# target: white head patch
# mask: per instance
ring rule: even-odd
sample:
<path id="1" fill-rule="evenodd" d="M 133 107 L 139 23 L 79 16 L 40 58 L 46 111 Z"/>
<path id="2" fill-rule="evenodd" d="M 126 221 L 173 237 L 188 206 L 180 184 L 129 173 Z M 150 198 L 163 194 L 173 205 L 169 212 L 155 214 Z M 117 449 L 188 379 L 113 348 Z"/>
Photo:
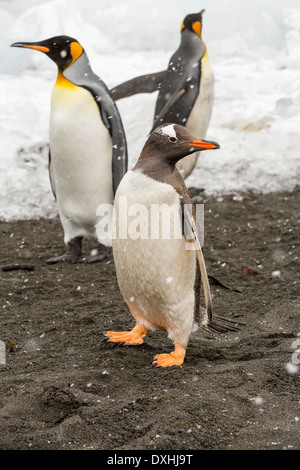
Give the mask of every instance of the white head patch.
<path id="1" fill-rule="evenodd" d="M 175 124 L 171 124 L 169 125 L 168 125 L 159 129 L 160 130 L 156 131 L 163 135 L 166 135 L 168 137 L 172 137 L 177 138 L 177 136 L 174 127 Z"/>

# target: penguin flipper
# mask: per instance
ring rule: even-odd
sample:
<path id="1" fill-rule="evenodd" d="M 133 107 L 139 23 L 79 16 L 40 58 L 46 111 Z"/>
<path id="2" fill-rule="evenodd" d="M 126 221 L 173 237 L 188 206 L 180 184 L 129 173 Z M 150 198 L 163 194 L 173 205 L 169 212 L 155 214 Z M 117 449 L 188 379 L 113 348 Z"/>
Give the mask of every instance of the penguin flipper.
<path id="1" fill-rule="evenodd" d="M 189 239 L 193 241 L 200 270 L 201 278 L 203 286 L 206 308 L 207 318 L 209 324 L 212 320 L 213 312 L 212 300 L 209 281 L 204 258 L 199 237 L 198 232 L 193 213 L 189 210 L 184 210 L 184 220 L 185 226 L 188 231 L 189 235 Z M 183 201 L 188 204 L 192 204 L 190 200 Z"/>
<path id="2" fill-rule="evenodd" d="M 201 329 L 213 333 L 218 333 L 235 332 L 240 330 L 240 328 L 246 325 L 244 322 L 240 322 L 213 314 L 212 304 L 212 300 L 209 281 L 209 277 L 207 273 L 205 263 L 194 217 L 195 216 L 188 209 L 185 213 L 185 219 L 184 221 L 189 231 L 190 238 L 194 237 L 195 248 L 200 270 L 204 291 L 206 309 L 201 307 L 195 320 Z"/>
<path id="3" fill-rule="evenodd" d="M 51 161 L 51 151 L 49 148 L 48 161 L 49 176 L 51 188 L 55 199 L 56 199 L 56 194 L 55 187 L 54 178 L 52 170 Z"/>
<path id="4" fill-rule="evenodd" d="M 145 93 L 152 93 L 160 89 L 161 84 L 166 75 L 167 71 L 163 71 L 155 73 L 139 76 L 125 82 L 111 89 L 110 93 L 115 102 L 116 101 L 136 94 Z"/>
<path id="5" fill-rule="evenodd" d="M 127 171 L 128 167 L 128 162 L 127 143 L 122 121 L 114 101 L 110 97 L 110 100 L 105 100 L 102 107 L 102 114 L 106 116 L 107 121 L 109 121 L 109 126 L 108 128 L 111 134 L 112 138 L 112 172 L 113 192 L 114 196 L 121 180 Z"/>
<path id="6" fill-rule="evenodd" d="M 177 88 L 163 107 L 159 114 L 155 119 L 153 126 L 150 132 L 151 133 L 158 126 L 162 124 L 162 120 L 164 116 L 177 101 L 187 92 L 187 88 L 185 84 L 186 80 L 185 77 L 184 79 Z"/>
<path id="7" fill-rule="evenodd" d="M 126 136 L 120 114 L 114 101 L 110 96 L 108 90 L 106 96 L 99 104 L 99 108 L 102 118 L 112 137 L 112 172 L 113 194 L 115 195 L 118 185 L 128 169 L 128 157 Z"/>
<path id="8" fill-rule="evenodd" d="M 62 74 L 75 85 L 80 86 L 88 90 L 93 96 L 99 109 L 100 115 L 104 124 L 110 132 L 112 139 L 112 164 L 113 186 L 113 194 L 115 194 L 118 185 L 128 168 L 127 142 L 120 114 L 115 102 L 112 98 L 106 84 L 91 70 L 87 56 L 84 52 L 72 65 L 72 67 L 66 69 Z"/>
<path id="9" fill-rule="evenodd" d="M 200 269 L 204 292 L 206 307 L 206 309 L 200 307 L 196 321 L 203 330 L 213 333 L 222 333 L 239 331 L 241 327 L 247 325 L 243 322 L 240 322 L 213 314 L 212 304 L 212 300 L 209 281 L 209 277 L 207 273 L 204 259 L 199 238 L 197 232 L 197 228 L 193 214 L 189 211 L 185 211 L 185 216 L 187 216 L 187 222 L 185 218 L 185 223 L 187 223 L 188 228 L 193 236 L 196 249 L 196 253 Z"/>

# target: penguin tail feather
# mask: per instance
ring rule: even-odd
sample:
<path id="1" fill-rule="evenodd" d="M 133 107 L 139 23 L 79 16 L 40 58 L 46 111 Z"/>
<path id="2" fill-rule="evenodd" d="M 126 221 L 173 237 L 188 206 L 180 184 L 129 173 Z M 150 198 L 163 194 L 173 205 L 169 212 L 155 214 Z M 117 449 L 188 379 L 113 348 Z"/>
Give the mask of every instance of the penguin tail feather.
<path id="1" fill-rule="evenodd" d="M 246 326 L 246 323 L 237 321 L 223 317 L 215 315 L 214 315 L 212 320 L 207 324 L 200 325 L 200 328 L 206 331 L 208 331 L 212 333 L 221 333 L 236 332 L 240 330 L 241 328 Z"/>

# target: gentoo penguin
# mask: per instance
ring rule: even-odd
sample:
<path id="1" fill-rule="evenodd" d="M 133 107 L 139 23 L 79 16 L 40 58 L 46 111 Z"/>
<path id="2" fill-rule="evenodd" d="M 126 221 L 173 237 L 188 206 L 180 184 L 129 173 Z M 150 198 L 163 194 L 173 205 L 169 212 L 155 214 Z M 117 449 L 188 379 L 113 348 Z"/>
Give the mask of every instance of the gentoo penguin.
<path id="1" fill-rule="evenodd" d="M 159 90 L 155 110 L 154 121 L 152 130 L 161 124 L 171 122 L 186 126 L 191 132 L 204 138 L 208 128 L 212 112 L 214 97 L 214 78 L 206 46 L 202 39 L 202 12 L 187 15 L 181 26 L 181 42 L 179 47 L 172 56 L 166 71 L 141 76 L 128 81 L 110 90 L 115 101 L 138 93 L 149 93 Z M 195 153 L 192 157 L 184 158 L 177 165 L 184 179 L 190 175 L 196 164 L 199 153 Z"/>
<path id="2" fill-rule="evenodd" d="M 57 201 L 59 214 L 64 232 L 64 241 L 67 246 L 66 254 L 46 260 L 50 263 L 67 260 L 102 261 L 111 250 L 111 240 L 99 240 L 99 249 L 97 255 L 81 257 L 81 249 L 82 239 L 96 237 L 96 226 L 100 219 L 96 209 L 102 204 L 112 204 L 115 192 L 121 179 L 127 170 L 127 145 L 122 123 L 118 110 L 105 84 L 91 69 L 87 55 L 77 40 L 67 36 L 58 36 L 38 42 L 16 42 L 12 46 L 37 50 L 44 53 L 58 65 L 58 73 L 51 100 L 49 170 L 52 189 Z"/>
<path id="3" fill-rule="evenodd" d="M 131 331 L 123 332 L 108 331 L 105 335 L 109 342 L 124 343 L 128 345 L 140 345 L 149 330 L 164 330 L 175 344 L 175 350 L 169 354 L 162 354 L 155 356 L 153 364 L 164 367 L 183 364 L 189 337 L 197 325 L 206 330 L 223 332 L 236 330 L 239 326 L 234 321 L 213 315 L 211 295 L 195 217 L 191 209 L 192 204 L 183 179 L 175 166 L 181 158 L 200 150 L 216 149 L 220 146 L 215 142 L 199 139 L 184 127 L 176 124 L 164 124 L 155 129 L 146 141 L 136 165 L 124 176 L 117 190 L 114 204 L 116 225 L 113 241 L 113 253 L 120 290 L 136 322 L 136 326 Z M 206 308 L 200 307 L 200 286 L 202 279 Z M 171 230 L 163 235 L 162 226 L 168 222 Z M 161 213 L 161 217 L 156 217 L 157 207 L 170 210 Z M 128 208 L 124 223 L 124 207 Z M 136 217 L 137 212 L 144 214 L 141 218 Z M 166 214 L 170 217 L 166 221 Z"/>

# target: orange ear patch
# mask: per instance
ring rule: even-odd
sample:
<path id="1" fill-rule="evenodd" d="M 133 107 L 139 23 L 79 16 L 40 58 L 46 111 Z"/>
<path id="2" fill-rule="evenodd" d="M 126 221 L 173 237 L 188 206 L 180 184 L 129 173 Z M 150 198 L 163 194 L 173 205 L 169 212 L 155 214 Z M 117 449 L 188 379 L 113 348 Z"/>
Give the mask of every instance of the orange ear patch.
<path id="1" fill-rule="evenodd" d="M 200 37 L 201 37 L 201 27 L 202 29 L 201 22 L 199 21 L 197 21 L 193 23 L 192 28 L 196 34 Z"/>
<path id="2" fill-rule="evenodd" d="M 72 58 L 72 63 L 82 54 L 83 50 L 82 46 L 77 42 L 73 41 L 70 46 L 70 50 Z"/>
<path id="3" fill-rule="evenodd" d="M 183 30 L 185 26 L 184 27 L 184 23 L 182 23 L 181 26 L 181 32 Z"/>

